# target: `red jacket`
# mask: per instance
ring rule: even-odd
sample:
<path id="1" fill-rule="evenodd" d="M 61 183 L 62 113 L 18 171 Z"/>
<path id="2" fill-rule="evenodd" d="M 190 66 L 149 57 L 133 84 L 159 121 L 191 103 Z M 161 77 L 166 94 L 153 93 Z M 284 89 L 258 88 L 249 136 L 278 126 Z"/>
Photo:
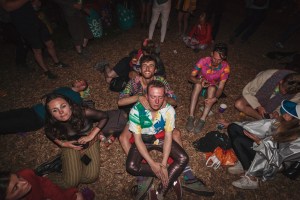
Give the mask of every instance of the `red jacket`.
<path id="1" fill-rule="evenodd" d="M 207 44 L 211 43 L 212 39 L 212 27 L 210 23 L 207 23 L 203 25 L 198 24 L 194 25 L 194 26 L 189 34 L 189 37 L 194 38 L 199 41 L 200 44 Z"/>
<path id="2" fill-rule="evenodd" d="M 17 174 L 22 177 L 30 183 L 32 187 L 30 191 L 25 197 L 26 200 L 44 200 L 48 199 L 55 200 L 76 200 L 76 193 L 79 191 L 75 188 L 65 189 L 62 189 L 50 181 L 48 178 L 44 177 L 40 177 L 35 174 L 32 169 L 23 169 L 25 170 L 18 171 Z"/>

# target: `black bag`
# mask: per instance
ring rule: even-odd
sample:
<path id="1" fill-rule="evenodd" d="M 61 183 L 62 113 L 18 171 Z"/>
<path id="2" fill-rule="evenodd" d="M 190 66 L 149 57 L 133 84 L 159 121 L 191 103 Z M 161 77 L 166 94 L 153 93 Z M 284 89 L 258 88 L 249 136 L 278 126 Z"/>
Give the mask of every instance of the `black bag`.
<path id="1" fill-rule="evenodd" d="M 123 110 L 119 110 L 110 110 L 105 112 L 107 113 L 109 118 L 106 124 L 102 130 L 103 133 L 105 137 L 107 137 L 113 135 L 114 137 L 118 137 L 121 133 L 126 125 L 128 120 L 127 115 Z"/>
<path id="2" fill-rule="evenodd" d="M 232 148 L 231 143 L 229 137 L 225 134 L 218 131 L 211 131 L 206 134 L 205 137 L 200 138 L 193 142 L 193 147 L 194 147 L 196 151 L 205 152 L 212 152 L 216 149 L 214 148 L 220 147 L 225 150 Z"/>
<path id="3" fill-rule="evenodd" d="M 154 143 L 156 139 L 155 135 L 143 134 L 142 135 L 142 139 L 145 144 L 153 144 Z"/>
<path id="4" fill-rule="evenodd" d="M 110 83 L 109 89 L 112 91 L 117 92 L 121 92 L 125 87 L 128 81 L 128 78 L 124 77 L 115 77 L 117 78 L 113 78 Z"/>

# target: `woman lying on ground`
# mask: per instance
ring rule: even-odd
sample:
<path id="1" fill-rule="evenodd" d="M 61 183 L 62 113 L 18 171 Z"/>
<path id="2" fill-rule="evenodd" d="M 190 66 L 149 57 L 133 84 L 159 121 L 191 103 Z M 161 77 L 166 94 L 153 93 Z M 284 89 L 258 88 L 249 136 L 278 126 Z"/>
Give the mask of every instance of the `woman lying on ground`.
<path id="1" fill-rule="evenodd" d="M 47 115 L 45 128 L 45 132 L 48 138 L 62 148 L 62 174 L 49 174 L 49 179 L 63 188 L 73 187 L 78 185 L 80 183 L 92 183 L 98 178 L 99 174 L 100 159 L 99 156 L 99 142 L 97 142 L 98 135 L 106 123 L 108 118 L 106 113 L 102 111 L 93 109 L 86 107 L 81 107 L 74 103 L 66 97 L 58 94 L 51 94 L 47 96 L 45 105 L 47 109 Z M 93 126 L 93 122 L 98 122 L 94 128 Z"/>
<path id="2" fill-rule="evenodd" d="M 245 176 L 238 180 L 231 183 L 235 186 L 244 189 L 254 189 L 258 188 L 258 179 L 255 177 L 260 177 L 264 180 L 272 178 L 279 170 L 283 162 L 289 162 L 300 161 L 300 139 L 298 138 L 300 135 L 300 126 L 299 122 L 300 112 L 300 105 L 290 101 L 284 100 L 281 106 L 281 116 L 279 117 L 271 123 L 270 132 L 265 134 L 265 138 L 259 137 L 256 135 L 245 130 L 243 127 L 236 124 L 230 124 L 228 127 L 228 133 L 232 143 L 233 148 L 239 160 L 239 161 L 235 166 L 228 168 L 229 173 L 236 174 L 241 174 L 246 171 Z"/>

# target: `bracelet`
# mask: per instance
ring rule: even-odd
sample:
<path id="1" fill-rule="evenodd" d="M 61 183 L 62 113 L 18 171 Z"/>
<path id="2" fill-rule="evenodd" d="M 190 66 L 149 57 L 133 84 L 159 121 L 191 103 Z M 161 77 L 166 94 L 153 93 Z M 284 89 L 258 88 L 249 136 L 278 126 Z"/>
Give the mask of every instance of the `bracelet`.
<path id="1" fill-rule="evenodd" d="M 64 143 L 66 142 L 61 141 L 61 142 L 60 146 L 63 147 L 64 147 Z"/>

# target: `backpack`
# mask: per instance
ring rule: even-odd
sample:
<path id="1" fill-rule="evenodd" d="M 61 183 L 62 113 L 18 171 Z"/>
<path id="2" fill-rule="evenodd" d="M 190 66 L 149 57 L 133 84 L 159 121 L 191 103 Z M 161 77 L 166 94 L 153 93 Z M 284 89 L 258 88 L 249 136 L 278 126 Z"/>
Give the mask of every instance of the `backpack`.
<path id="1" fill-rule="evenodd" d="M 128 77 L 115 77 L 117 78 L 113 78 L 110 83 L 109 85 L 109 89 L 112 91 L 117 92 L 121 92 L 125 87 L 129 79 Z"/>

